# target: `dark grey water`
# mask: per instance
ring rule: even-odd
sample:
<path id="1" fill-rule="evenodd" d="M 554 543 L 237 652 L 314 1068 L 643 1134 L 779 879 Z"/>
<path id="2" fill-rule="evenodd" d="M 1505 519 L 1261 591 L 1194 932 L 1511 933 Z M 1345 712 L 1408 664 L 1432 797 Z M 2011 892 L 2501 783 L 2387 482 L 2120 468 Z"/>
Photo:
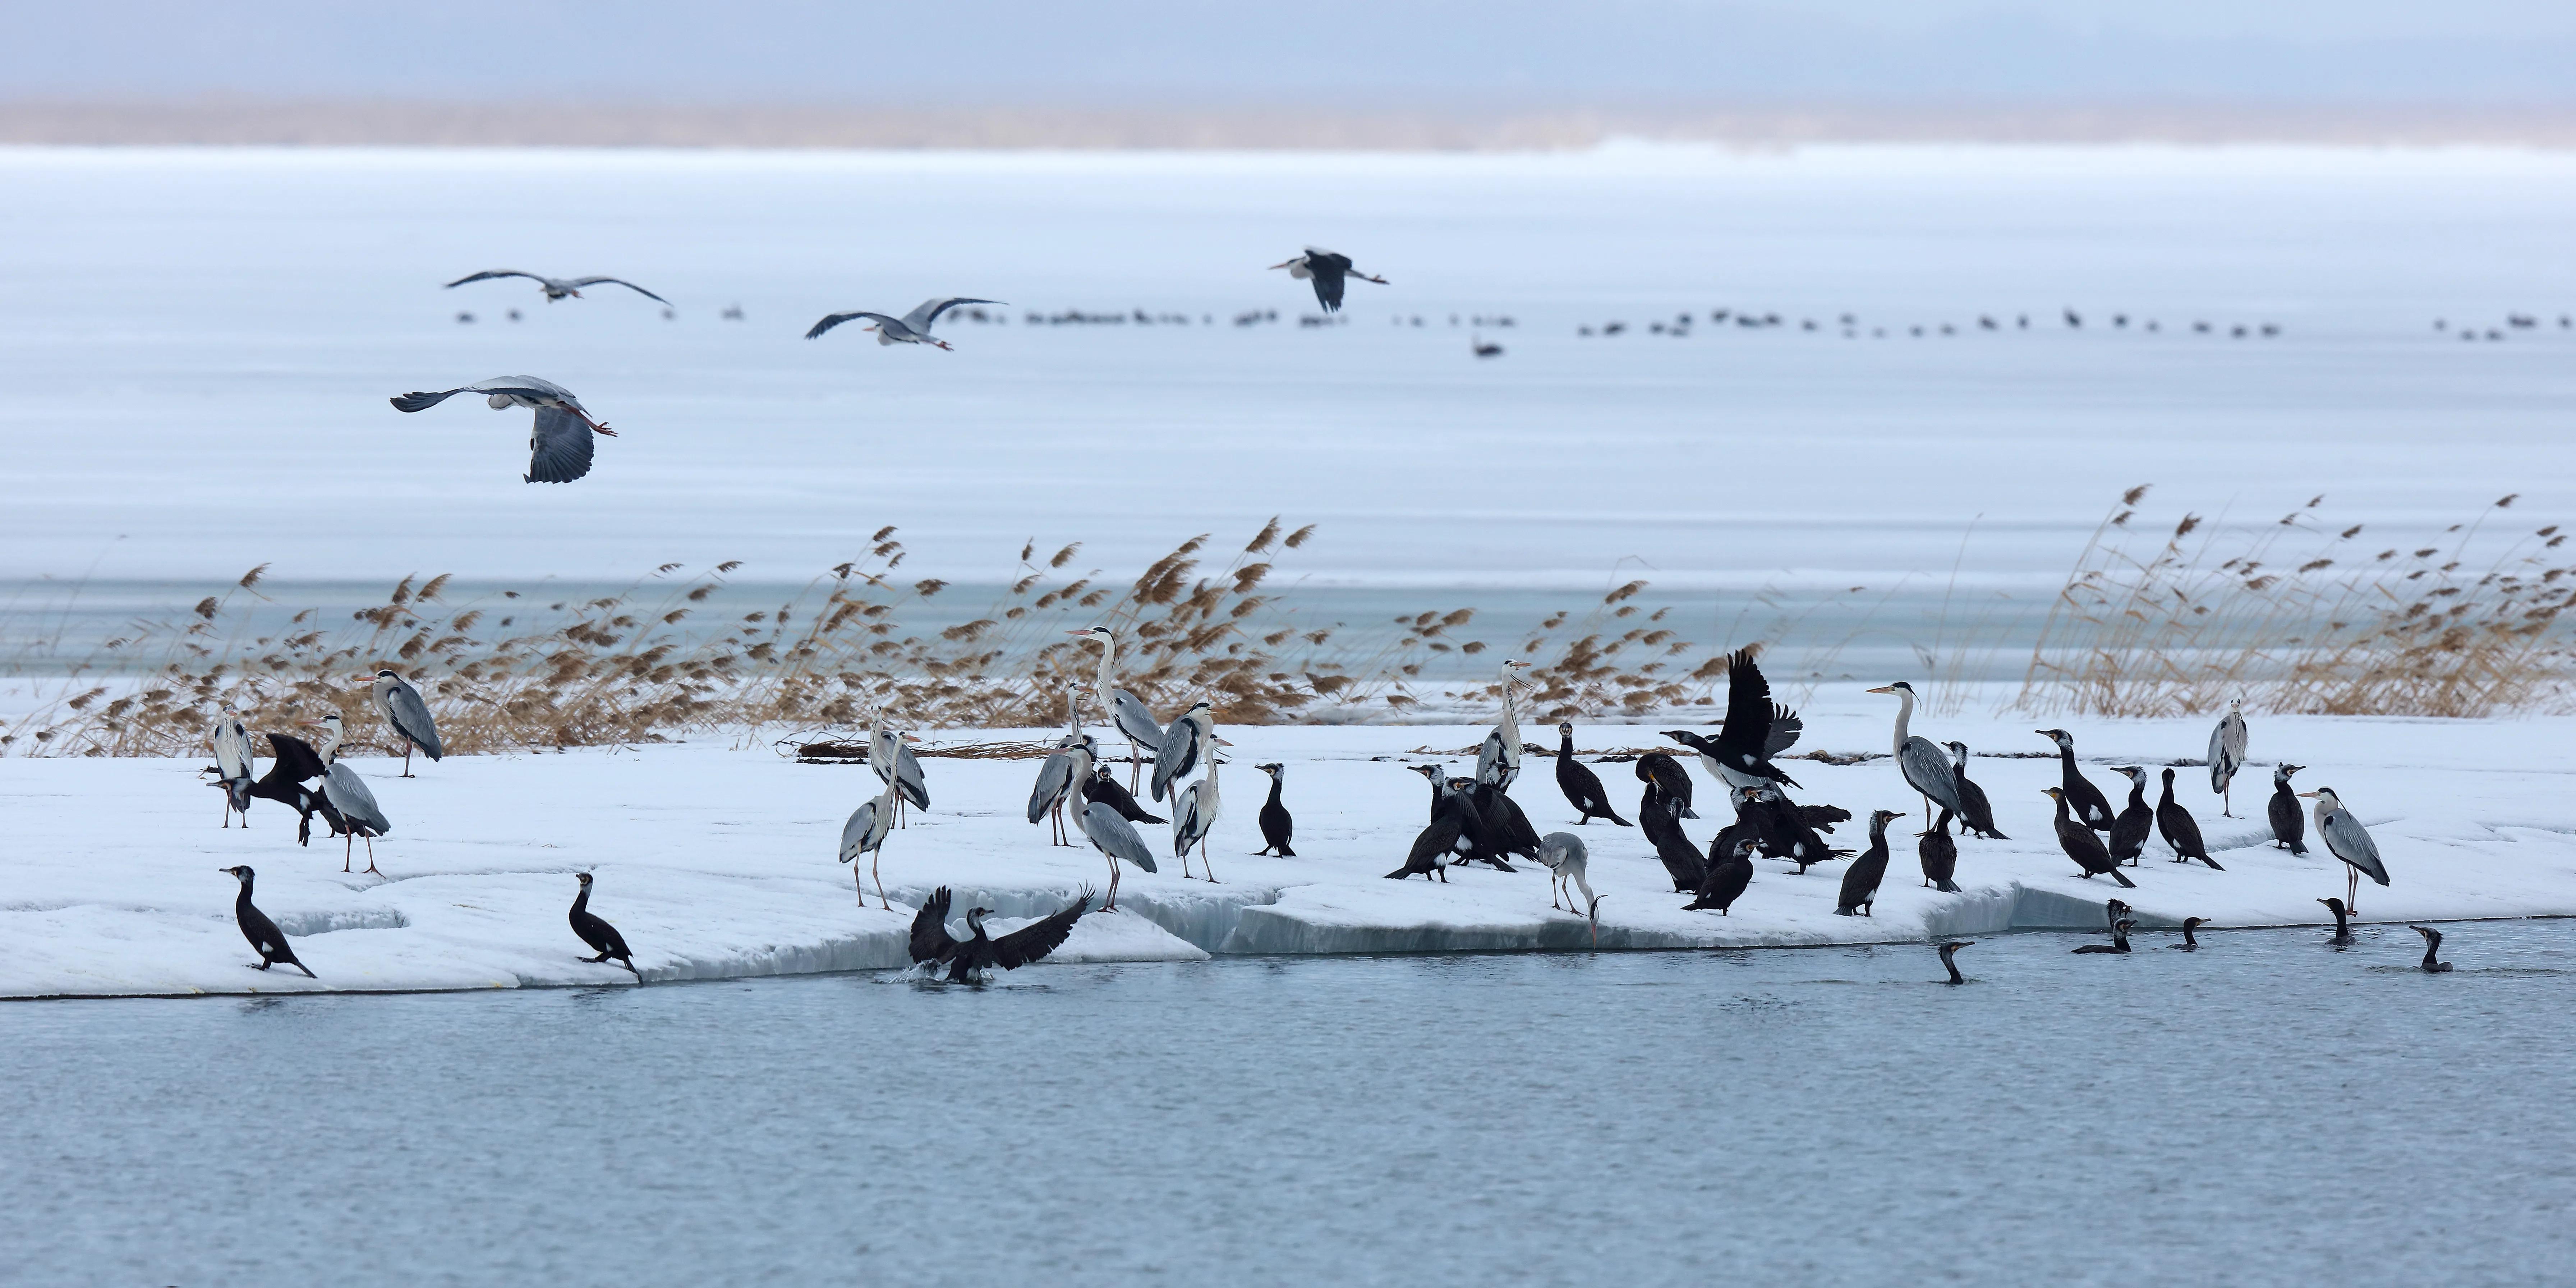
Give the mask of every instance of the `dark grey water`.
<path id="1" fill-rule="evenodd" d="M 2066 935 L 1996 936 L 1962 954 L 1974 984 L 1944 987 L 1929 948 L 1448 958 L 1282 959 L 1039 969 L 978 990 L 844 976 L 571 992 L 24 1004 L 0 1007 L 0 1080 L 15 1093 L 0 1135 L 0 1262 L 16 1282 L 174 1284 L 1252 1283 L 2546 1283 L 2576 1247 L 2575 923 L 2453 926 L 2453 975 L 2416 973 L 2417 937 L 2397 926 L 2335 953 L 2315 930 L 2213 934 L 2202 952 L 2070 957 Z"/>

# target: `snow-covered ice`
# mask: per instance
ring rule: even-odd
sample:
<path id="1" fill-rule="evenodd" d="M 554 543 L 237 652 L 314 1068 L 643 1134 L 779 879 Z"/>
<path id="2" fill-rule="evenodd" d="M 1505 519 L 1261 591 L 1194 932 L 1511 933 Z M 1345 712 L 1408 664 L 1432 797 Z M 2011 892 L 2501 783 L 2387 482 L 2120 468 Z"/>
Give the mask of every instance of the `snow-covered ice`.
<path id="1" fill-rule="evenodd" d="M 581 962 L 565 919 L 577 869 L 599 873 L 592 907 L 622 929 L 649 981 L 900 967 L 911 908 L 938 884 L 998 911 L 1002 930 L 1106 879 L 1091 849 L 1054 849 L 1020 816 L 1036 761 L 926 760 L 934 806 L 888 842 L 881 870 L 896 911 L 857 907 L 849 869 L 833 861 L 841 821 L 875 786 L 865 767 L 795 764 L 766 747 L 713 742 L 444 760 L 400 781 L 393 760 L 359 760 L 395 826 L 376 848 L 384 880 L 330 868 L 337 842 L 293 845 L 291 815 L 260 801 L 249 830 L 205 827 L 219 805 L 190 760 L 0 759 L 10 836 L 0 872 L 0 996 L 617 984 L 625 971 Z M 2131 892 L 2078 876 L 2054 846 L 2041 787 L 2057 780 L 2054 760 L 1980 757 L 1971 764 L 2012 841 L 1961 841 L 1960 895 L 1923 889 L 1905 828 L 1873 919 L 1834 916 L 1840 862 L 1799 877 L 1767 859 L 1731 916 L 1686 911 L 1639 833 L 1598 823 L 1586 829 L 1604 949 L 1898 941 L 2030 927 L 2098 928 L 2103 900 L 2120 893 L 2152 927 L 2197 914 L 2223 926 L 2320 922 L 2319 897 L 2343 893 L 2342 866 L 2314 846 L 2304 859 L 2271 849 L 2261 811 L 2275 759 L 2309 765 L 2300 783 L 2335 787 L 2375 832 L 2395 884 L 2362 888 L 2370 921 L 2576 915 L 2576 802 L 2563 788 L 2576 766 L 2576 722 L 2258 718 L 2234 821 L 2223 820 L 2197 768 L 2177 780 L 2226 872 L 2172 865 L 2153 841 Z M 1448 885 L 1388 881 L 1426 813 L 1412 749 L 1470 747 L 1482 727 L 1236 728 L 1215 852 L 1219 884 L 1128 871 L 1118 914 L 1088 916 L 1053 961 L 1166 960 L 1224 954 L 1583 949 L 1593 941 L 1583 918 L 1550 910 L 1546 873 L 1455 869 Z M 2103 765 L 2194 757 L 2206 745 L 2207 721 L 2074 722 L 2079 750 L 2106 793 L 2117 780 Z M 1843 685 L 1818 695 L 1801 750 L 1872 751 L 1885 747 L 1892 708 Z M 258 869 L 257 896 L 321 979 L 258 972 L 231 919 L 234 862 Z M 1845 767 L 1795 760 L 1805 799 L 1865 811 L 1915 805 L 1885 759 Z M 1299 858 L 1257 858 L 1258 761 L 1284 760 Z M 2046 751 L 2027 718 L 1919 718 L 1916 730 L 1994 752 Z M 1514 795 L 1542 832 L 1570 824 L 1546 760 L 1532 757 Z M 1639 745 L 1654 727 L 1584 725 L 1580 748 Z M 1636 795 L 1628 765 L 1599 767 L 1623 806 Z M 1704 845 L 1715 819 L 1685 825 Z M 1167 828 L 1144 833 L 1167 852 Z"/>

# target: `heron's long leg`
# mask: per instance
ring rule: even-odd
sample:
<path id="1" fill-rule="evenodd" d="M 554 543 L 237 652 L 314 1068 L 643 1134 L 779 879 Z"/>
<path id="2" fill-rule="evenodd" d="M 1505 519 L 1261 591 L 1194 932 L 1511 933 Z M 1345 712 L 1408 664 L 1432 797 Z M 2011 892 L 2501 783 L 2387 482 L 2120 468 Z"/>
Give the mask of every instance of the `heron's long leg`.
<path id="1" fill-rule="evenodd" d="M 1205 875 L 1205 879 L 1211 884 L 1217 883 L 1213 875 L 1212 862 L 1208 845 L 1208 838 L 1203 834 L 1199 845 L 1201 860 L 1201 865 Z"/>
<path id="2" fill-rule="evenodd" d="M 410 770 L 412 746 L 406 737 L 405 742 L 405 752 L 403 770 L 399 777 L 409 778 L 414 776 Z"/>
<path id="3" fill-rule="evenodd" d="M 344 873 L 352 871 L 353 853 L 355 841 L 354 828 L 349 832 L 344 834 Z"/>
<path id="4" fill-rule="evenodd" d="M 879 889 L 881 904 L 884 910 L 891 911 L 891 905 L 883 890 L 881 878 L 878 874 L 878 859 L 881 854 L 881 849 L 871 852 L 871 877 L 876 883 Z"/>
<path id="5" fill-rule="evenodd" d="M 372 837 L 370 836 L 366 841 L 370 854 L 370 867 L 364 871 L 372 874 L 383 875 L 377 867 L 372 855 Z"/>
<path id="6" fill-rule="evenodd" d="M 227 783 L 224 790 L 222 827 L 229 829 L 232 809 L 230 790 Z"/>

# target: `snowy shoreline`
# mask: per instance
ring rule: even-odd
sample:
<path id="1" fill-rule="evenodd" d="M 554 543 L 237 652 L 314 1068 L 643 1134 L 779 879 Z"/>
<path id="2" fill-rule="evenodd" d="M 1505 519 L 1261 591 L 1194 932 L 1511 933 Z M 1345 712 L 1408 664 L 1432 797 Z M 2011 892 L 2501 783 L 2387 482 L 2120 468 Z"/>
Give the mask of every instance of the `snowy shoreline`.
<path id="1" fill-rule="evenodd" d="M 399 781 L 397 761 L 357 759 L 395 826 L 376 848 L 386 879 L 329 869 L 326 839 L 298 850 L 289 812 L 260 801 L 249 830 L 204 827 L 219 800 L 196 776 L 200 760 L 0 759 L 15 841 L 0 868 L 0 929 L 17 949 L 0 969 L 0 998 L 93 997 L 603 985 L 631 981 L 618 967 L 585 963 L 564 919 L 578 870 L 598 873 L 592 907 L 624 931 L 648 982 L 901 968 L 912 907 L 940 884 L 1010 920 L 1052 912 L 1084 885 L 1105 891 L 1106 866 L 1093 850 L 1055 848 L 1021 817 L 1035 760 L 927 760 L 933 807 L 887 843 L 881 871 L 896 910 L 854 907 L 850 871 L 832 861 L 842 819 L 877 787 L 864 767 L 800 764 L 747 741 L 449 759 Z M 2078 876 L 2052 840 L 2042 786 L 2057 781 L 2053 760 L 1979 756 L 1971 765 L 2011 841 L 1962 841 L 1958 895 L 1921 886 L 1909 816 L 1891 827 L 1892 861 L 1873 919 L 1833 915 L 1843 862 L 1798 875 L 1768 859 L 1730 916 L 1687 911 L 1641 834 L 1599 822 L 1585 829 L 1603 950 L 1820 946 L 2050 928 L 2095 929 L 2115 893 L 2152 929 L 2200 915 L 2215 928 L 2318 923 L 2344 883 L 2341 866 L 2314 846 L 2301 858 L 2273 848 L 2261 813 L 2276 759 L 2307 765 L 2300 784 L 2334 786 L 2375 832 L 2395 884 L 2362 887 L 2366 921 L 2576 916 L 2576 803 L 2562 788 L 2576 768 L 2576 719 L 2440 721 L 2259 717 L 2233 820 L 2221 818 L 2204 771 L 2185 770 L 2177 785 L 2227 871 L 2172 865 L 2153 841 L 2129 891 Z M 1232 727 L 1214 885 L 1128 870 L 1119 914 L 1087 916 L 1050 963 L 1199 960 L 1215 955 L 1587 950 L 1595 939 L 1583 917 L 1550 909 L 1545 871 L 1452 870 L 1449 884 L 1386 880 L 1424 820 L 1425 792 L 1408 748 L 1469 746 L 1482 727 Z M 2200 754 L 2206 721 L 2069 722 L 2091 778 L 2110 791 L 2109 763 L 2159 764 Z M 1866 811 L 1915 805 L 1887 760 L 1841 766 L 1798 760 L 1799 799 Z M 257 898 L 321 979 L 256 972 L 231 917 L 233 863 L 258 869 Z M 1809 709 L 1808 747 L 1843 753 L 1883 748 L 1892 709 L 1850 686 L 1831 687 Z M 1284 761 L 1300 858 L 1251 858 L 1265 782 L 1252 765 Z M 2045 749 L 2028 720 L 1971 715 L 1917 724 L 1999 754 Z M 1532 758 L 1514 795 L 1540 831 L 1575 830 L 1545 759 Z M 1578 748 L 1637 744 L 1633 727 L 1584 726 Z M 1624 814 L 1637 792 L 1628 764 L 1597 767 Z M 1720 822 L 1707 808 L 1686 830 L 1703 847 Z M 1864 846 L 1857 822 L 1838 829 L 1835 845 Z M 1168 854 L 1168 829 L 1142 826 L 1149 845 Z M 932 741 L 984 741 L 1005 734 L 961 731 Z"/>

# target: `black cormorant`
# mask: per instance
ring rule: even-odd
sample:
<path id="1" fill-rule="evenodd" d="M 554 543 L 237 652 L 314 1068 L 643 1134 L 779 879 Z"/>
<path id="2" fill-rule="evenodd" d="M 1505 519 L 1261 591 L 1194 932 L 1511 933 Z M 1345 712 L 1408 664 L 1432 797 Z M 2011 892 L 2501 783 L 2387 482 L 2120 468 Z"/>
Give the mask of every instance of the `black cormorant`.
<path id="1" fill-rule="evenodd" d="M 2132 866 L 2136 864 L 2154 830 L 2157 812 L 2144 799 L 2145 770 L 2137 766 L 2118 766 L 2113 769 L 2131 780 L 2131 793 L 2108 834 L 2106 847 L 2116 862 Z"/>
<path id="2" fill-rule="evenodd" d="M 2056 802 L 2054 827 L 2062 849 L 2082 870 L 2083 877 L 2108 874 L 2123 888 L 2134 888 L 2134 883 L 2121 873 L 2102 841 L 2093 831 L 2070 817 L 2064 788 L 2052 787 L 2041 789 Z"/>
<path id="3" fill-rule="evenodd" d="M 2115 817 L 2102 793 L 2083 776 L 2076 763 L 2071 734 L 2062 729 L 2046 729 L 2034 731 L 2053 740 L 2060 753 L 2063 790 L 2066 794 L 2066 803 L 2079 823 L 2095 831 L 2107 832 L 2113 825 Z"/>
<path id="4" fill-rule="evenodd" d="M 264 971 L 277 964 L 292 965 L 311 978 L 319 978 L 296 958 L 285 937 L 272 920 L 255 907 L 252 900 L 254 870 L 247 866 L 236 866 L 222 870 L 234 875 L 240 884 L 235 908 L 237 923 L 242 933 L 262 959 L 257 969 Z"/>
<path id="5" fill-rule="evenodd" d="M 2349 910 L 2342 900 L 2332 897 L 2316 900 L 2327 907 L 2335 921 L 2335 935 L 2326 942 L 2330 945 L 2339 947 L 2351 945 L 2356 942 L 2348 923 Z"/>
<path id="6" fill-rule="evenodd" d="M 2166 843 L 2175 853 L 2175 863 L 2197 859 L 2214 870 L 2223 870 L 2208 853 L 2195 820 L 2187 809 L 2177 802 L 2174 795 L 2175 770 L 2167 767 L 2162 774 L 2163 792 L 2156 810 L 2157 825 Z"/>
<path id="7" fill-rule="evenodd" d="M 1941 960 L 1948 974 L 1947 984 L 1960 985 L 1968 981 L 1961 973 L 1955 961 L 1956 950 L 1975 945 L 1976 941 L 1949 941 L 1939 945 L 1938 949 Z"/>
<path id="8" fill-rule="evenodd" d="M 640 970 L 633 965 L 631 952 L 619 932 L 602 918 L 588 911 L 587 907 L 593 884 L 593 875 L 588 872 L 577 873 L 579 889 L 569 913 L 569 923 L 575 934 L 598 954 L 581 960 L 600 964 L 614 958 L 641 982 Z"/>
<path id="9" fill-rule="evenodd" d="M 1088 801 L 1105 805 L 1124 819 L 1132 823 L 1164 824 L 1169 820 L 1152 814 L 1137 802 L 1129 790 L 1116 782 L 1110 764 L 1099 761 L 1095 754 L 1093 778 L 1081 793 Z"/>
<path id="10" fill-rule="evenodd" d="M 1272 762 L 1255 766 L 1270 777 L 1270 788 L 1267 799 L 1259 811 L 1258 820 L 1265 842 L 1265 848 L 1255 854 L 1295 857 L 1291 842 L 1293 831 L 1293 818 L 1282 802 L 1281 795 L 1284 782 L 1284 763 Z"/>
<path id="11" fill-rule="evenodd" d="M 2181 927 L 2183 942 L 2165 946 L 2170 949 L 2185 951 L 2196 951 L 2198 946 L 2195 934 L 2196 928 L 2206 923 L 2206 919 L 2199 917 L 2186 917 Z"/>
<path id="12" fill-rule="evenodd" d="M 1797 863 L 1800 876 L 1814 864 L 1850 857 L 1852 850 L 1829 847 L 1811 824 L 1807 808 L 1791 805 L 1775 784 L 1764 783 L 1740 789 L 1745 799 L 1738 812 L 1739 821 L 1751 828 L 1768 856 Z"/>
<path id="13" fill-rule="evenodd" d="M 1771 761 L 1797 742 L 1803 727 L 1800 716 L 1773 702 L 1770 686 L 1758 667 L 1753 650 L 1747 647 L 1731 654 L 1728 660 L 1729 691 L 1727 712 L 1719 733 L 1714 740 L 1688 731 L 1664 731 L 1663 735 L 1695 750 L 1718 781 L 1730 786 L 1750 786 L 1765 782 L 1800 785 Z"/>
<path id="14" fill-rule="evenodd" d="M 1693 788 L 1691 779 L 1678 761 L 1666 752 L 1647 752 L 1638 758 L 1634 766 L 1634 774 L 1641 782 L 1660 789 L 1666 799 L 1679 802 L 1680 818 L 1697 820 L 1699 816 L 1692 807 Z"/>
<path id="15" fill-rule="evenodd" d="M 1470 791 L 1459 790 L 1461 783 L 1472 788 L 1472 780 L 1445 776 L 1442 766 L 1414 765 L 1407 768 L 1424 775 L 1431 788 L 1430 820 L 1436 825 L 1445 811 L 1456 813 L 1459 830 L 1450 847 L 1452 857 L 1446 861 L 1458 863 L 1485 862 L 1506 871 L 1512 870 L 1495 852 L 1488 821 L 1480 812 Z"/>
<path id="16" fill-rule="evenodd" d="M 1445 866 L 1469 848 L 1465 836 L 1465 821 L 1472 808 L 1459 801 L 1444 800 L 1435 802 L 1430 823 L 1416 836 L 1403 867 L 1385 875 L 1389 879 L 1401 879 L 1417 874 L 1446 883 Z"/>
<path id="17" fill-rule="evenodd" d="M 1536 862 L 1541 839 L 1522 811 L 1501 784 L 1462 779 L 1452 779 L 1452 788 L 1469 795 L 1486 826 L 1486 839 L 1492 850 L 1486 860 L 1502 871 L 1516 871 L 1503 861 L 1504 856 L 1518 856 Z"/>
<path id="18" fill-rule="evenodd" d="M 321 791 L 303 785 L 311 780 L 323 777 L 327 772 L 327 764 L 309 743 L 290 735 L 269 733 L 274 757 L 270 769 L 248 788 L 251 796 L 275 800 L 299 812 L 298 845 L 309 845 L 310 822 L 313 815 L 320 812 L 334 834 L 346 831 L 346 824 Z"/>
<path id="19" fill-rule="evenodd" d="M 1640 805 L 1639 826 L 1666 868 L 1677 892 L 1695 892 L 1706 875 L 1704 856 L 1684 833 L 1672 801 L 1662 796 L 1658 784 L 1649 783 Z"/>
<path id="20" fill-rule="evenodd" d="M 1952 753 L 1954 773 L 1962 806 L 1958 816 L 1963 833 L 1985 839 L 2010 839 L 1995 829 L 1990 801 L 1981 787 L 1969 779 L 1965 771 L 1970 749 L 1963 743 L 1954 741 L 1943 745 Z"/>
<path id="21" fill-rule="evenodd" d="M 2411 924 L 2411 928 L 2425 938 L 2426 950 L 2420 968 L 2427 973 L 2440 973 L 2453 971 L 2453 964 L 2436 959 L 2444 936 L 2439 931 L 2431 927 Z"/>
<path id="22" fill-rule="evenodd" d="M 2132 919 L 2122 919 L 2113 924 L 2111 931 L 2114 940 L 2109 945 L 2087 944 L 2072 950 L 2076 954 L 2132 953 L 2132 948 L 2128 941 L 2128 931 L 2137 923 Z"/>
<path id="23" fill-rule="evenodd" d="M 1595 817 L 1605 818 L 1620 826 L 1632 826 L 1628 821 L 1618 816 L 1609 802 L 1601 781 L 1591 768 L 1575 759 L 1573 728 L 1570 722 L 1560 722 L 1561 745 L 1555 768 L 1555 779 L 1566 798 L 1578 811 L 1578 826 Z"/>
<path id="24" fill-rule="evenodd" d="M 1065 941 L 1075 923 L 1090 910 L 1093 891 L 1086 886 L 1073 902 L 1059 912 L 995 939 L 988 936 L 981 919 L 992 914 L 991 908 L 973 907 L 966 914 L 971 937 L 962 942 L 949 935 L 945 923 L 952 899 L 949 887 L 941 886 L 918 910 L 910 933 L 909 956 L 917 964 L 946 965 L 948 983 L 967 983 L 991 969 L 1013 970 L 1046 957 Z"/>
<path id="25" fill-rule="evenodd" d="M 1885 833 L 1888 821 L 1901 816 L 1896 811 L 1874 810 L 1869 819 L 1870 844 L 1846 871 L 1841 884 L 1836 911 L 1836 915 L 1872 915 L 1875 895 L 1885 875 L 1890 859 L 1890 852 Z"/>
<path id="26" fill-rule="evenodd" d="M 2305 855 L 2304 839 L 2306 822 L 2305 813 L 2297 803 L 2298 796 L 2291 786 L 2291 777 L 2304 767 L 2284 764 L 2276 767 L 2273 777 L 2274 791 L 2266 808 L 2277 846 L 2288 849 L 2293 855 Z"/>
<path id="27" fill-rule="evenodd" d="M 1918 853 L 1925 884 L 1943 892 L 1954 893 L 1961 892 L 1954 879 L 1958 855 L 1957 846 L 1948 829 L 1953 817 L 1950 811 L 1943 810 L 1933 830 L 1922 833 L 1918 845 Z"/>
<path id="28" fill-rule="evenodd" d="M 1685 910 L 1715 909 L 1724 915 L 1744 892 L 1753 878 L 1752 850 L 1755 843 L 1751 836 L 1739 835 L 1721 849 L 1713 849 L 1707 869 L 1691 903 L 1685 906 Z"/>

